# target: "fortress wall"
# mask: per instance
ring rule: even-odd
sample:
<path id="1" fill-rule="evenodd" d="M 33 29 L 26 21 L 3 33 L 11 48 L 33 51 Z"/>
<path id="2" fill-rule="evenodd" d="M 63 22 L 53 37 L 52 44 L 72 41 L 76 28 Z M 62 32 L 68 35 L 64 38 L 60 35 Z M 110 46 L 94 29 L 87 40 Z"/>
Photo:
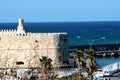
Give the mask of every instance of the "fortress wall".
<path id="1" fill-rule="evenodd" d="M 0 33 L 0 68 L 12 67 L 13 68 L 21 67 L 25 68 L 32 67 L 38 67 L 40 66 L 40 62 L 39 59 L 43 56 L 47 56 L 53 60 L 52 64 L 55 66 L 63 66 L 62 64 L 66 61 L 68 60 L 68 42 L 67 33 L 30 33 L 26 33 L 24 29 L 24 25 L 23 21 L 24 21 L 23 19 L 19 19 L 19 21 L 18 25 L 17 30 L 1 30 Z M 19 65 L 21 66 L 15 65 L 17 64 L 15 63 L 20 61 L 24 63 L 24 65 Z"/>
<path id="2" fill-rule="evenodd" d="M 16 68 L 17 67 L 16 62 L 21 61 L 25 64 L 20 67 L 39 67 L 40 63 L 39 62 L 39 58 L 40 60 L 41 56 L 46 56 L 50 57 L 53 61 L 52 63 L 56 66 L 60 65 L 61 66 L 64 61 L 67 60 L 68 56 L 68 48 L 67 33 L 18 33 L 15 30 L 11 31 L 1 31 L 0 33 L 3 33 L 0 36 L 0 67 L 4 68 L 7 67 L 12 67 Z"/>

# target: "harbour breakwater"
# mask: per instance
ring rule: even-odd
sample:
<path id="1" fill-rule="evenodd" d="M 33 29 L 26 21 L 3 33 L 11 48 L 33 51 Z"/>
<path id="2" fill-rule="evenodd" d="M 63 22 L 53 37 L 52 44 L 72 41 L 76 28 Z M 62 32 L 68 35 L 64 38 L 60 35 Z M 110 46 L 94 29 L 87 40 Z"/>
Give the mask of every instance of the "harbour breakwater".
<path id="1" fill-rule="evenodd" d="M 120 55 L 120 43 L 115 43 L 117 44 L 104 44 L 92 45 L 92 48 L 95 52 L 95 56 L 100 57 L 119 57 Z M 90 45 L 70 45 L 69 48 L 69 52 L 72 53 L 77 50 L 81 50 L 84 51 L 88 49 L 90 49 Z"/>

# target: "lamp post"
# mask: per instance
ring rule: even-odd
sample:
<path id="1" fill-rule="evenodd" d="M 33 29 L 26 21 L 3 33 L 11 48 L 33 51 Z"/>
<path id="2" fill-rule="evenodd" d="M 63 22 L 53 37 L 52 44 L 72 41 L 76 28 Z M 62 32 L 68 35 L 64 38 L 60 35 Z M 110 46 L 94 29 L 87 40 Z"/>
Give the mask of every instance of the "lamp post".
<path id="1" fill-rule="evenodd" d="M 97 40 L 104 39 L 106 38 L 104 37 L 99 37 L 101 38 L 97 38 L 92 40 L 90 40 L 86 38 L 82 38 L 89 42 L 90 48 L 91 50 L 92 48 L 93 43 Z M 78 39 L 80 39 L 80 36 L 77 36 Z"/>

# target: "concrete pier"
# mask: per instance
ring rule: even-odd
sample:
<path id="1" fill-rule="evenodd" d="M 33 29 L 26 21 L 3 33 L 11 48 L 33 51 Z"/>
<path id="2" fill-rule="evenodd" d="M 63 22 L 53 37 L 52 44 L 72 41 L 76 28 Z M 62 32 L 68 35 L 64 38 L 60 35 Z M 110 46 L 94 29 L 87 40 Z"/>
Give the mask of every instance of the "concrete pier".
<path id="1" fill-rule="evenodd" d="M 118 44 L 103 44 L 93 45 L 92 48 L 94 50 L 97 57 L 119 57 L 120 55 L 120 43 Z M 72 53 L 76 51 L 76 50 L 80 50 L 84 51 L 91 48 L 90 47 L 89 45 L 72 45 L 70 46 L 69 47 L 69 53 Z"/>
<path id="2" fill-rule="evenodd" d="M 119 57 L 120 55 L 120 51 L 118 50 L 111 50 L 107 51 L 95 51 L 96 58 L 97 57 Z"/>

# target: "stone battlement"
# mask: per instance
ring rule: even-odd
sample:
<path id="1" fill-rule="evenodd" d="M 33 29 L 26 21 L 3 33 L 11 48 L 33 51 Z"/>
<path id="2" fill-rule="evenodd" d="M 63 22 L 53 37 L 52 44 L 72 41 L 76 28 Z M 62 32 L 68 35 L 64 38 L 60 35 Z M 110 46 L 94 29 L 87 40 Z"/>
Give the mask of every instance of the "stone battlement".
<path id="1" fill-rule="evenodd" d="M 8 30 L 4 29 L 0 31 L 0 36 L 23 36 L 36 35 L 42 35 L 40 36 L 44 35 L 42 36 L 49 36 L 60 35 L 64 34 L 62 35 L 66 35 L 68 34 L 64 32 L 64 33 L 59 32 L 61 33 L 30 33 L 32 32 L 27 33 L 25 32 L 24 27 L 24 20 L 23 19 L 19 19 L 18 21 L 18 25 L 17 30 L 15 29 L 10 30 L 12 29 L 6 29 Z"/>
<path id="2" fill-rule="evenodd" d="M 67 35 L 67 33 L 63 32 L 65 33 L 34 33 L 28 32 L 30 33 L 17 33 L 17 30 L 1 30 L 0 32 L 0 36 L 26 36 L 35 35 L 46 36 L 50 36 L 59 35 L 57 36 L 62 35 Z"/>

